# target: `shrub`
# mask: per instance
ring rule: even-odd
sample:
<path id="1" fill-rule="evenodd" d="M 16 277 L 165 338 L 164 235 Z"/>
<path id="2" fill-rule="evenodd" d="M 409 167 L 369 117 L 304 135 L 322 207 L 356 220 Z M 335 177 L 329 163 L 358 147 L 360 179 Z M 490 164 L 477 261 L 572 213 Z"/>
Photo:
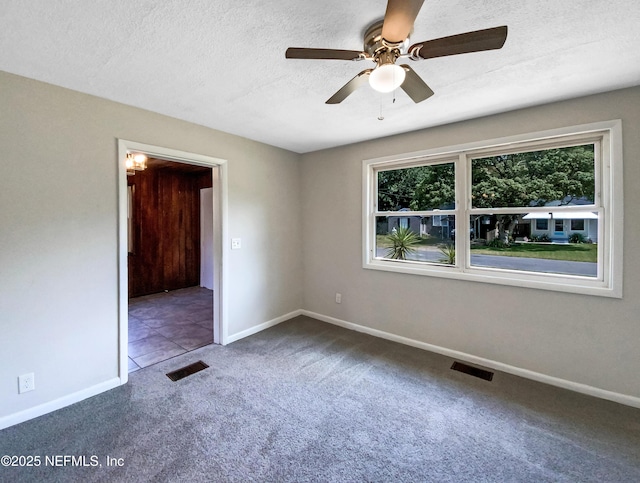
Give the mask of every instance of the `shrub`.
<path id="1" fill-rule="evenodd" d="M 415 233 L 408 228 L 401 227 L 394 230 L 386 236 L 391 245 L 386 254 L 386 258 L 405 260 L 408 254 L 415 252 L 414 246 L 419 243 L 420 239 Z"/>
<path id="2" fill-rule="evenodd" d="M 578 244 L 585 243 L 586 241 L 584 235 L 581 233 L 571 233 L 569 237 L 569 243 L 574 243 Z"/>
<path id="3" fill-rule="evenodd" d="M 455 265 L 455 247 L 451 243 L 446 245 L 442 245 L 438 247 L 443 256 L 442 258 L 438 260 L 439 262 L 451 265 Z"/>
<path id="4" fill-rule="evenodd" d="M 497 238 L 494 239 L 489 241 L 486 244 L 487 247 L 496 248 L 504 248 L 508 247 L 508 244 L 504 242 L 504 241 Z"/>

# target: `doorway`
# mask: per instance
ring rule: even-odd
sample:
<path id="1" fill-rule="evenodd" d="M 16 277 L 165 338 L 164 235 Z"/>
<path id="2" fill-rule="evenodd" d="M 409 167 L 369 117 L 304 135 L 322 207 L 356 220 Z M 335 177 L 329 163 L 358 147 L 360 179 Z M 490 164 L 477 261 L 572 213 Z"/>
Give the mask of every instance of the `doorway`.
<path id="1" fill-rule="evenodd" d="M 129 284 L 128 353 L 129 373 L 212 343 L 213 343 L 213 259 L 209 257 L 202 258 L 203 247 L 213 249 L 212 202 L 212 168 L 149 157 L 139 163 L 138 169 L 128 169 L 127 174 L 129 231 L 128 236 L 128 280 Z M 208 200 L 208 204 L 201 203 L 201 199 Z M 210 276 L 203 280 L 202 273 Z M 203 230 L 207 225 L 208 233 Z"/>
<path id="2" fill-rule="evenodd" d="M 198 340 L 182 341 L 182 352 L 161 337 L 161 333 L 168 338 L 186 333 L 179 327 L 162 326 L 167 322 L 157 317 L 148 317 L 153 312 L 170 319 L 173 312 L 176 324 L 187 323 L 197 334 L 199 325 L 201 340 L 207 326 L 214 343 L 224 344 L 226 339 L 225 280 L 224 261 L 226 254 L 221 242 L 225 239 L 226 221 L 226 160 L 123 140 L 119 140 L 119 315 L 119 373 L 122 384 L 126 382 L 131 362 L 129 350 L 135 351 L 138 346 L 134 340 L 129 346 L 129 312 L 148 313 L 140 326 L 146 328 L 166 349 L 169 358 L 198 346 Z M 169 198 L 164 209 L 186 203 L 192 207 L 194 195 L 198 197 L 198 208 L 178 209 L 174 217 L 140 213 L 140 202 L 134 210 L 137 190 L 138 198 L 151 186 L 162 186 Z M 192 224 L 191 230 L 200 229 L 200 225 L 211 227 L 213 236 L 204 244 L 211 251 L 207 257 L 201 257 L 202 246 L 189 246 L 190 241 L 181 235 L 163 235 L 178 219 L 181 226 Z M 134 176 L 127 177 L 126 154 L 145 154 L 148 158 L 147 184 L 140 175 L 137 183 L 131 181 Z M 146 225 L 156 223 L 147 234 L 132 220 L 134 216 L 147 217 Z M 209 188 L 211 196 L 205 198 L 204 210 L 200 206 L 199 188 Z M 201 288 L 200 273 L 209 274 L 209 288 Z M 206 213 L 204 223 L 192 218 L 201 210 Z M 170 247 L 167 257 L 166 250 L 160 254 L 163 236 L 170 238 L 163 243 Z M 137 278 L 130 278 L 131 266 L 140 274 L 150 274 Z M 132 324 L 141 322 L 134 315 Z M 154 196 L 152 203 L 158 203 L 158 196 Z M 162 173 L 162 181 L 158 182 L 158 173 Z M 140 237 L 145 237 L 145 243 L 141 243 Z M 200 182 L 208 177 L 209 182 Z"/>

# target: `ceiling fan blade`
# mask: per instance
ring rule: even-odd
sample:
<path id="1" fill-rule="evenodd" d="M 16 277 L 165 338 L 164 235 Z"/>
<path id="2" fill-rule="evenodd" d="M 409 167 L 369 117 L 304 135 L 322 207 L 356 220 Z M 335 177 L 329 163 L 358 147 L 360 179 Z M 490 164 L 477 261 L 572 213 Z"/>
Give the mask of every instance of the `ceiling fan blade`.
<path id="1" fill-rule="evenodd" d="M 421 102 L 432 96 L 434 92 L 410 66 L 406 65 L 400 65 L 406 71 L 406 77 L 401 87 L 414 102 L 417 103 Z"/>
<path id="2" fill-rule="evenodd" d="M 452 55 L 496 49 L 500 49 L 506 41 L 508 28 L 505 25 L 500 27 L 490 28 L 446 37 L 414 44 L 409 48 L 409 52 L 413 60 L 433 58 Z"/>
<path id="3" fill-rule="evenodd" d="M 366 69 L 358 74 L 334 94 L 331 98 L 326 101 L 326 104 L 337 104 L 343 101 L 347 97 L 364 84 L 368 81 L 369 76 L 373 69 Z"/>
<path id="4" fill-rule="evenodd" d="M 335 60 L 361 60 L 366 58 L 365 53 L 361 51 L 349 50 L 326 49 L 312 48 L 288 48 L 284 56 L 289 59 L 312 59 Z"/>
<path id="5" fill-rule="evenodd" d="M 383 39 L 391 43 L 395 43 L 404 42 L 409 35 L 413 27 L 416 18 L 422 6 L 424 0 L 388 0 L 388 2 L 383 24 L 382 33 Z"/>

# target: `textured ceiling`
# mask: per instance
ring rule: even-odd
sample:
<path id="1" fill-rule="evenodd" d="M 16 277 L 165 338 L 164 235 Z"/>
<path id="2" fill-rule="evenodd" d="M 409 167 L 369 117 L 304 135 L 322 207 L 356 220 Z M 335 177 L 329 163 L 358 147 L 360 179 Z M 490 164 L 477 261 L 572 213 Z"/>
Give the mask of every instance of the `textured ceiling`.
<path id="1" fill-rule="evenodd" d="M 435 92 L 434 97 L 415 105 L 403 92 L 381 95 L 365 85 L 339 105 L 325 105 L 325 101 L 354 75 L 373 64 L 369 62 L 286 60 L 283 54 L 288 46 L 361 50 L 363 30 L 384 15 L 387 0 L 258 1 L 216 0 L 1 0 L 0 5 L 0 70 L 10 72 L 149 110 L 302 153 L 528 106 L 640 84 L 640 3 L 636 0 L 517 0 L 447 1 L 426 0 L 416 22 L 412 42 L 508 24 L 509 34 L 503 49 L 409 63 Z M 377 120 L 381 110 L 385 120 Z"/>

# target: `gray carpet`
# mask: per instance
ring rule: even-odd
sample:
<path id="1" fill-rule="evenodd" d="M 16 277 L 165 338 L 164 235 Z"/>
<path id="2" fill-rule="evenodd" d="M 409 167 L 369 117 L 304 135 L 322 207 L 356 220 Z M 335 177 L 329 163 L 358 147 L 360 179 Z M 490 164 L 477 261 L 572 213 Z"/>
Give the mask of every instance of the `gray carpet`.
<path id="1" fill-rule="evenodd" d="M 38 455 L 43 459 L 40 468 L 0 468 L 1 481 L 279 481 L 408 481 L 501 481 L 572 481 L 640 482 L 640 410 L 499 373 L 489 382 L 451 370 L 451 359 L 325 324 L 305 317 L 300 317 L 225 347 L 208 346 L 131 374 L 128 384 L 83 402 L 0 432 L 0 455 Z M 46 455 L 74 455 L 97 456 L 102 467 L 50 467 L 43 464 Z M 175 383 L 164 374 L 200 359 L 211 367 Z M 106 456 L 122 458 L 123 467 L 106 467 Z"/>

